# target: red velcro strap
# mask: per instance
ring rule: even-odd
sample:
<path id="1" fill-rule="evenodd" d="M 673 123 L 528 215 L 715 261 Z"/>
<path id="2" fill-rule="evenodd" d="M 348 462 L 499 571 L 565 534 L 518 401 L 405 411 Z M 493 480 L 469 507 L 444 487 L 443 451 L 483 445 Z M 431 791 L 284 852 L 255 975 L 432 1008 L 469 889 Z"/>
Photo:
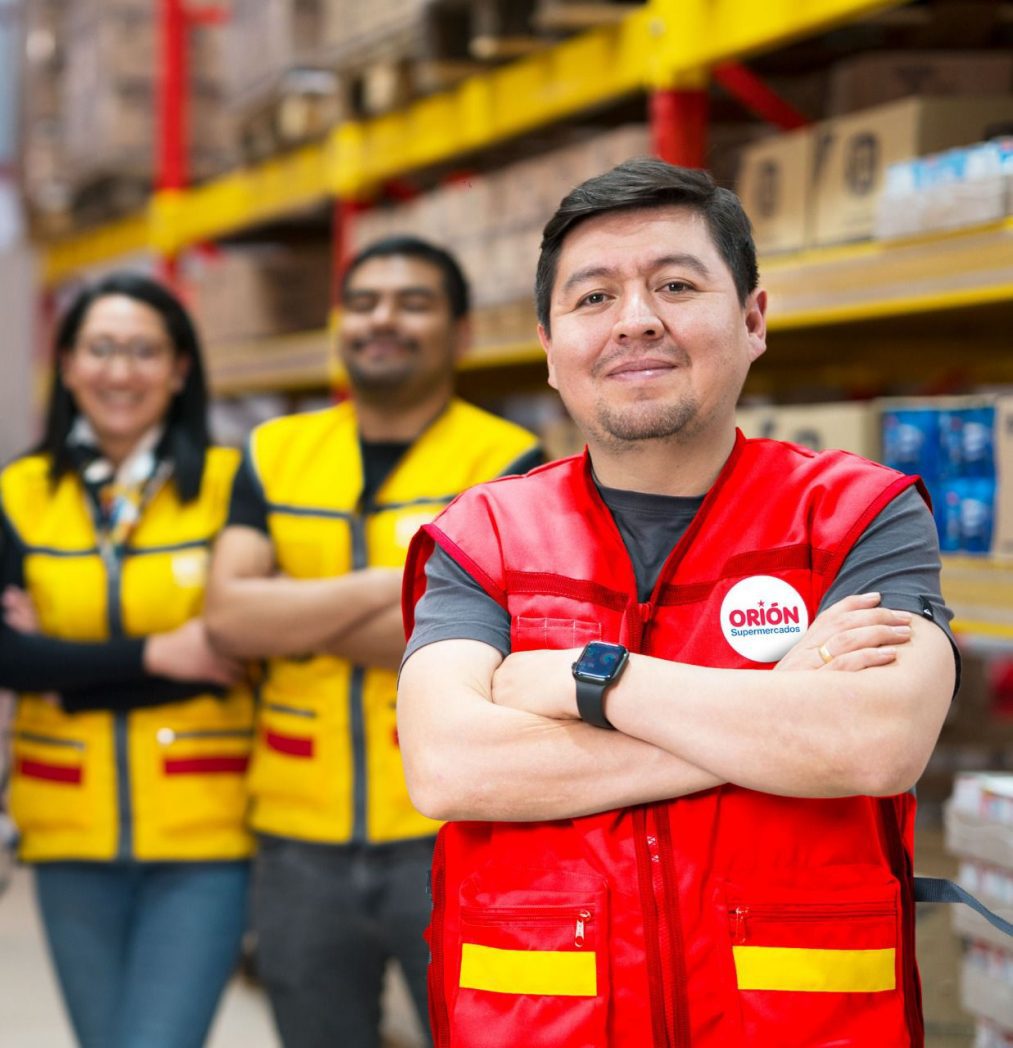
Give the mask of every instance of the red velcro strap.
<path id="1" fill-rule="evenodd" d="M 57 764 L 25 758 L 19 758 L 17 765 L 17 773 L 25 777 L 76 785 L 80 785 L 83 780 L 83 768 L 78 765 L 73 766 Z"/>
<path id="2" fill-rule="evenodd" d="M 284 735 L 270 730 L 264 730 L 264 741 L 269 748 L 291 756 L 306 758 L 311 758 L 314 754 L 314 739 L 310 737 L 304 737 Z"/>
<path id="3" fill-rule="evenodd" d="M 245 755 L 209 755 L 186 758 L 165 758 L 163 765 L 165 775 L 208 774 L 244 774 L 249 766 L 249 757 Z"/>

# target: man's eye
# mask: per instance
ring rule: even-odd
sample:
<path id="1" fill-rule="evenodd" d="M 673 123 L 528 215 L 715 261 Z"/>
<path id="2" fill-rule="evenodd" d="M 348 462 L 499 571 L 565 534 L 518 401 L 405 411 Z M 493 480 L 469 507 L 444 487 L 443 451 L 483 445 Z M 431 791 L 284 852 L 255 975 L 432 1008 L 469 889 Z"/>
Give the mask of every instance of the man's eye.
<path id="1" fill-rule="evenodd" d="M 673 280 L 665 283 L 664 290 L 673 293 L 680 293 L 691 289 L 691 285 L 681 280 Z"/>
<path id="2" fill-rule="evenodd" d="M 594 292 L 585 296 L 581 299 L 579 304 L 595 305 L 602 304 L 605 300 L 605 294 L 602 292 Z"/>

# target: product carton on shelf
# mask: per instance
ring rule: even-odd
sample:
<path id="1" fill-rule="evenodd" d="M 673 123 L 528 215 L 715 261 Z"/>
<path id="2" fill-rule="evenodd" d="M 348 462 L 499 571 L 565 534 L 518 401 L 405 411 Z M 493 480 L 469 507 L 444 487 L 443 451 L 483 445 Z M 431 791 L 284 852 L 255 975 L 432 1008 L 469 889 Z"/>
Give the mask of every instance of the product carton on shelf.
<path id="1" fill-rule="evenodd" d="M 1013 119 L 1013 97 L 987 97 L 907 99 L 821 123 L 816 129 L 812 240 L 817 246 L 869 238 L 875 231 L 877 204 L 884 188 L 886 172 L 889 165 L 931 153 L 987 139 L 994 129 Z"/>
<path id="2" fill-rule="evenodd" d="M 1004 559 L 1013 558 L 1013 396 L 1003 396 L 997 400 L 995 408 L 995 451 L 997 484 L 993 546 L 993 554 Z"/>
<path id="3" fill-rule="evenodd" d="M 761 406 L 740 406 L 736 413 L 737 423 L 746 437 L 761 437 L 792 442 L 815 450 L 842 449 L 876 460 L 880 457 L 879 414 L 877 405 L 872 402 L 845 402 L 828 404 Z"/>
<path id="4" fill-rule="evenodd" d="M 768 137 L 748 145 L 742 150 L 736 188 L 752 224 L 757 248 L 761 254 L 798 250 L 808 245 L 814 166 L 814 135 L 812 129 L 804 128 L 785 134 Z"/>
<path id="5" fill-rule="evenodd" d="M 293 332 L 320 329 L 327 324 L 330 290 L 330 248 L 326 245 L 291 248 L 274 243 L 225 249 L 202 263 L 192 280 L 194 312 L 203 339 L 213 354 L 218 346 Z"/>
<path id="6" fill-rule="evenodd" d="M 884 464 L 904 472 L 921 476 L 931 496 L 942 552 L 983 554 L 991 553 L 995 544 L 994 518 L 998 495 L 996 461 L 997 403 L 993 396 L 965 396 L 967 397 L 888 399 L 881 401 Z"/>
<path id="7" fill-rule="evenodd" d="M 830 115 L 842 115 L 908 97 L 948 97 L 990 94 L 1000 95 L 1013 87 L 1013 56 L 1003 51 L 917 51 L 906 50 L 862 54 L 835 64 L 830 73 L 828 111 Z"/>

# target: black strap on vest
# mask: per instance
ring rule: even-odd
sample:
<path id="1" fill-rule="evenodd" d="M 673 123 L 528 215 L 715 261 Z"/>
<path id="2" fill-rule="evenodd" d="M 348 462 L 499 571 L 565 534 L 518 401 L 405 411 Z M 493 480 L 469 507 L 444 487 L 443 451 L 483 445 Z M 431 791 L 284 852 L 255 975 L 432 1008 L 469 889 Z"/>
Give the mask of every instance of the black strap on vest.
<path id="1" fill-rule="evenodd" d="M 952 881 L 943 878 L 921 877 L 915 876 L 914 881 L 914 897 L 916 902 L 941 903 L 962 903 L 969 906 L 983 917 L 994 927 L 1007 936 L 1013 937 L 1013 924 L 989 909 L 970 893 Z"/>

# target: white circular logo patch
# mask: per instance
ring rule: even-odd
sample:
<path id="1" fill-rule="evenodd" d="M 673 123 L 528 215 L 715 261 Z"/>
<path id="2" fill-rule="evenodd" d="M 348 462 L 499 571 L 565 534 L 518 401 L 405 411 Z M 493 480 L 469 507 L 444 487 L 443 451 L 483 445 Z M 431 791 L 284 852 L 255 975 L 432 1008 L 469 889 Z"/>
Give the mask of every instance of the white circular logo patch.
<path id="1" fill-rule="evenodd" d="M 769 663 L 778 661 L 794 646 L 808 628 L 809 620 L 806 605 L 798 591 L 782 580 L 772 576 L 762 575 L 744 579 L 731 588 L 723 600 L 720 612 L 720 622 L 724 636 L 733 649 L 745 658 L 758 663 Z"/>

